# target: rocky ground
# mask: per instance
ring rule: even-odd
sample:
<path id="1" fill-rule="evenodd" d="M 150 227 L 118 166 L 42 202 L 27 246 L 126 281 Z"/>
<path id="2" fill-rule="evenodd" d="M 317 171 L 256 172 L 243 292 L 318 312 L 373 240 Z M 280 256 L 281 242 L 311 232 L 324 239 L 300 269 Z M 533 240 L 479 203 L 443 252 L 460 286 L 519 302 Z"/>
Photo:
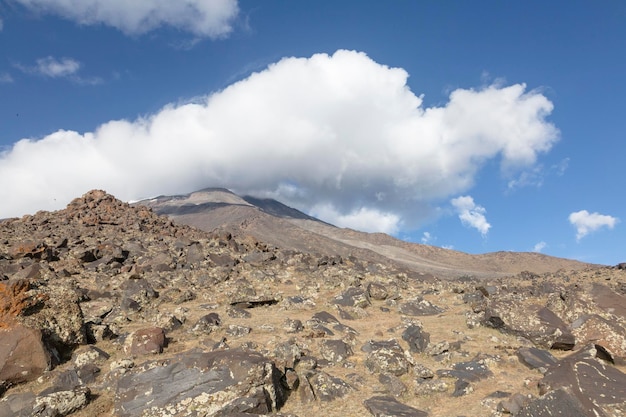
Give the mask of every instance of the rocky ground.
<path id="1" fill-rule="evenodd" d="M 332 256 L 275 247 L 248 236 L 234 236 L 226 232 L 207 233 L 174 223 L 144 207 L 130 206 L 101 191 L 92 191 L 59 212 L 46 212 L 0 222 L 0 416 L 244 416 L 257 415 L 310 416 L 322 413 L 326 416 L 626 416 L 626 270 L 618 267 L 600 267 L 538 274 L 526 271 L 510 277 L 486 278 L 464 275 L 449 279 L 345 255 Z"/>

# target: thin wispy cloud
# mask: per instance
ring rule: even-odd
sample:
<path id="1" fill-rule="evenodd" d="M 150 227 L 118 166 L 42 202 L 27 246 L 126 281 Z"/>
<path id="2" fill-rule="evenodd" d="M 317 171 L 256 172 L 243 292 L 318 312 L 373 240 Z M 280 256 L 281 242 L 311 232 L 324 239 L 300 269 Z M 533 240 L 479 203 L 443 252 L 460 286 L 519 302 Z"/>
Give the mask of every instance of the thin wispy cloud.
<path id="1" fill-rule="evenodd" d="M 565 158 L 556 164 L 551 165 L 548 169 L 541 164 L 538 164 L 520 172 L 517 177 L 510 180 L 507 185 L 509 191 L 513 191 L 520 188 L 532 186 L 537 187 L 542 187 L 547 178 L 552 176 L 563 177 L 569 166 L 569 158 Z"/>
<path id="2" fill-rule="evenodd" d="M 471 196 L 461 196 L 451 200 L 451 203 L 457 213 L 459 218 L 464 225 L 468 227 L 474 228 L 479 231 L 481 235 L 486 236 L 491 226 L 488 222 L 485 216 L 486 210 L 484 207 L 476 204 Z"/>
<path id="3" fill-rule="evenodd" d="M 5 83 L 10 83 L 14 82 L 14 80 L 12 76 L 8 73 L 4 72 L 6 73 L 0 73 L 0 84 Z"/>
<path id="4" fill-rule="evenodd" d="M 168 26 L 201 37 L 217 38 L 227 36 L 232 30 L 233 21 L 240 11 L 236 0 L 179 0 L 173 1 L 151 0 L 115 1 L 87 0 L 13 0 L 31 10 L 38 13 L 52 14 L 75 22 L 81 25 L 93 25 L 102 24 L 113 27 L 129 35 L 138 35 L 143 34 L 163 26 Z"/>
<path id="5" fill-rule="evenodd" d="M 100 77 L 85 77 L 78 74 L 82 67 L 82 63 L 72 58 L 67 57 L 57 58 L 50 56 L 37 59 L 35 64 L 29 66 L 18 63 L 14 66 L 25 73 L 37 75 L 49 78 L 64 78 L 76 83 L 84 85 L 95 85 L 104 82 Z"/>
<path id="6" fill-rule="evenodd" d="M 565 158 L 558 163 L 551 166 L 551 170 L 558 176 L 560 176 L 564 175 L 567 170 L 569 166 L 569 164 L 570 158 Z"/>
<path id="7" fill-rule="evenodd" d="M 535 252 L 540 253 L 547 247 L 547 243 L 543 241 L 541 241 L 534 245 L 534 246 L 532 251 Z"/>
<path id="8" fill-rule="evenodd" d="M 584 237 L 591 233 L 598 231 L 605 228 L 608 229 L 613 229 L 619 221 L 618 218 L 608 215 L 604 215 L 597 212 L 590 213 L 586 210 L 583 210 L 571 213 L 568 218 L 570 223 L 575 227 L 577 232 L 576 236 L 576 240 L 579 241 Z"/>
<path id="9" fill-rule="evenodd" d="M 507 185 L 509 190 L 514 190 L 519 188 L 531 186 L 540 187 L 544 184 L 544 169 L 542 165 L 538 165 L 532 167 L 528 170 L 523 171 L 515 178 L 509 181 Z"/>
<path id="10" fill-rule="evenodd" d="M 52 78 L 67 77 L 78 72 L 81 66 L 79 62 L 71 58 L 64 58 L 58 59 L 51 56 L 38 59 L 36 62 L 37 66 L 33 68 L 33 72 Z"/>
<path id="11" fill-rule="evenodd" d="M 127 201 L 155 195 L 186 192 L 210 186 L 223 186 L 239 193 L 274 198 L 337 225 L 372 231 L 415 230 L 434 214 L 438 202 L 467 191 L 473 186 L 477 173 L 489 160 L 498 160 L 504 173 L 533 166 L 541 153 L 547 152 L 558 139 L 558 131 L 545 118 L 553 108 L 548 98 L 519 84 L 455 90 L 443 106 L 424 108 L 421 97 L 407 86 L 407 71 L 379 64 L 363 53 L 341 50 L 332 55 L 317 54 L 309 58 L 286 58 L 212 95 L 189 102 L 169 105 L 154 114 L 134 120 L 112 120 L 85 134 L 62 130 L 39 139 L 23 139 L 0 156 L 0 217 L 20 215 L 42 209 L 56 209 L 90 189 L 102 188 Z M 481 206 L 468 206 L 464 220 L 484 234 L 490 229 Z M 34 173 L 47 171 L 45 178 Z"/>

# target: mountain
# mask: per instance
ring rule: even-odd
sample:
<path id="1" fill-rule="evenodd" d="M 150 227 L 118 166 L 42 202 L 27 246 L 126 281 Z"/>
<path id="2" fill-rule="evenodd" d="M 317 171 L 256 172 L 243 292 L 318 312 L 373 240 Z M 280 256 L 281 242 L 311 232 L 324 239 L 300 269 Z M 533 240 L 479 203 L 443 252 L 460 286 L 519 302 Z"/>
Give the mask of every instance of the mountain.
<path id="1" fill-rule="evenodd" d="M 129 205 L 98 189 L 73 200 L 65 209 L 0 221 L 0 416 L 227 417 L 390 416 L 443 417 L 463 415 L 468 417 L 623 416 L 626 410 L 626 266 L 591 267 L 542 273 L 526 271 L 506 276 L 486 269 L 486 262 L 519 264 L 528 254 L 500 253 L 475 256 L 332 227 L 270 200 L 243 199 L 225 190 L 206 190 L 185 196 L 156 198 L 147 203 L 177 213 L 170 219 L 141 204 Z M 210 233 L 178 222 L 199 214 L 202 221 L 213 225 Z M 538 257 L 535 265 L 553 267 L 566 260 Z M 445 277 L 425 272 L 420 266 L 450 273 Z M 278 245 L 256 238 L 249 232 L 275 238 Z M 448 260 L 474 266 L 457 271 Z M 465 274 L 471 268 L 482 276 Z"/>
<path id="2" fill-rule="evenodd" d="M 582 269 L 591 266 L 581 262 L 534 253 L 501 252 L 473 255 L 443 248 L 401 241 L 385 234 L 360 232 L 336 227 L 312 217 L 272 199 L 261 199 L 248 196 L 241 197 L 225 189 L 208 188 L 190 194 L 173 196 L 162 196 L 135 203 L 149 207 L 158 214 L 166 215 L 178 223 L 189 225 L 207 231 L 222 230 L 238 235 L 250 235 L 261 241 L 286 249 L 332 256 L 352 256 L 405 269 L 414 273 L 426 273 L 450 279 L 465 275 L 480 277 L 499 277 L 527 271 L 537 273 L 553 272 L 562 269 Z"/>

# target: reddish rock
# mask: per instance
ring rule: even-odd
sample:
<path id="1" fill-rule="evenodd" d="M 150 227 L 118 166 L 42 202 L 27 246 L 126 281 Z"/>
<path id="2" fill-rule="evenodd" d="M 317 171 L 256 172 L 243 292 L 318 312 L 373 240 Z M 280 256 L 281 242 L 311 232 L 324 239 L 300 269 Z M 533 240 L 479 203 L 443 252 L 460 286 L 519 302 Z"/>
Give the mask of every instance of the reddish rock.
<path id="1" fill-rule="evenodd" d="M 9 328 L 13 326 L 17 317 L 30 308 L 36 305 L 45 299 L 45 295 L 33 296 L 27 292 L 31 289 L 28 280 L 13 280 L 15 281 L 0 282 L 0 328 Z"/>
<path id="2" fill-rule="evenodd" d="M 163 329 L 159 327 L 152 327 L 138 330 L 131 334 L 128 339 L 125 346 L 125 351 L 134 356 L 139 356 L 151 354 L 157 354 L 162 353 L 164 346 L 165 348 L 166 342 L 165 333 Z"/>
<path id="3" fill-rule="evenodd" d="M 42 341 L 41 333 L 39 330 L 29 329 L 20 325 L 7 329 L 0 329 L 0 387 L 4 387 L 33 380 L 40 376 L 46 370 L 50 368 L 50 357 Z"/>

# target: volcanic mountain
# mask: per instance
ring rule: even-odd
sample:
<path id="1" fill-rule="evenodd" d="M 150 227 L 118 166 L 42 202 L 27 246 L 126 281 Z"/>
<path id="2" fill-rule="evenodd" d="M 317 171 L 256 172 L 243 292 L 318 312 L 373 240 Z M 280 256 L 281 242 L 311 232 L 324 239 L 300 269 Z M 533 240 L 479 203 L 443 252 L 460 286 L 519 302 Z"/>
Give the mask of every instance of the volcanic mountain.
<path id="1" fill-rule="evenodd" d="M 508 414 L 517 417 L 624 417 L 626 408 L 626 266 L 595 266 L 533 254 L 502 253 L 474 255 L 402 242 L 388 236 L 335 228 L 276 202 L 237 196 L 225 190 L 211 189 L 176 197 L 160 197 L 131 206 L 98 189 L 73 200 L 65 209 L 0 221 L 0 417 L 26 416 L 207 417 L 316 416 L 501 417 Z"/>
<path id="2" fill-rule="evenodd" d="M 442 278 L 453 279 L 464 275 L 480 277 L 501 277 L 527 271 L 536 273 L 553 272 L 560 269 L 573 270 L 587 268 L 592 265 L 576 261 L 528 252 L 500 252 L 475 255 L 438 247 L 402 241 L 382 233 L 366 233 L 333 226 L 272 199 L 262 199 L 249 196 L 239 196 L 226 189 L 208 188 L 190 194 L 171 196 L 161 196 L 135 203 L 150 208 L 158 214 L 166 215 L 176 222 L 207 231 L 223 230 L 238 235 L 247 235 L 281 248 L 300 252 L 321 254 L 329 256 L 353 256 L 366 260 L 385 264 L 417 273 L 429 273 Z"/>

